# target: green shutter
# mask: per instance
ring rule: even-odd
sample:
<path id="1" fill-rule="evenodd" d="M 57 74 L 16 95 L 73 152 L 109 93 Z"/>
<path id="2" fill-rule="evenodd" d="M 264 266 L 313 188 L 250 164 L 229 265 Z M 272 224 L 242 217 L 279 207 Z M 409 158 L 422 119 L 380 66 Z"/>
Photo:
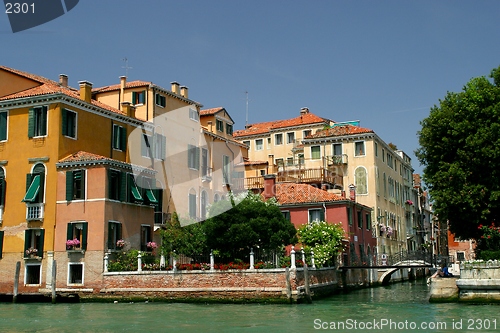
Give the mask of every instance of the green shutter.
<path id="1" fill-rule="evenodd" d="M 111 227 L 113 223 L 112 222 L 108 222 L 108 235 L 107 248 L 110 249 L 115 249 L 116 245 L 117 244 L 113 244 L 112 229 Z"/>
<path id="2" fill-rule="evenodd" d="M 155 196 L 153 192 L 153 190 L 149 189 L 146 190 L 146 195 L 150 203 L 155 204 L 159 203 L 158 202 L 158 201 Z"/>
<path id="3" fill-rule="evenodd" d="M 41 127 L 40 135 L 47 135 L 47 107 L 45 106 L 42 107 L 41 123 L 42 129 Z"/>
<path id="4" fill-rule="evenodd" d="M 4 235 L 4 231 L 0 230 L 0 259 L 2 258 L 3 250 L 3 243 Z"/>
<path id="5" fill-rule="evenodd" d="M 120 131 L 119 129 L 120 135 L 120 142 L 119 140 L 120 146 L 120 150 L 125 151 L 126 151 L 127 143 L 127 131 L 125 127 L 120 127 Z"/>
<path id="6" fill-rule="evenodd" d="M 67 235 L 66 240 L 72 240 L 73 238 L 73 223 L 68 223 L 67 226 Z"/>
<path id="7" fill-rule="evenodd" d="M 108 186 L 108 198 L 112 199 L 110 198 L 114 197 L 112 195 L 112 175 L 113 173 L 111 169 L 109 169 L 107 170 Z"/>
<path id="8" fill-rule="evenodd" d="M 66 201 L 72 201 L 73 197 L 73 179 L 74 181 L 73 175 L 73 171 L 67 171 L 66 174 Z"/>
<path id="9" fill-rule="evenodd" d="M 0 115 L 0 141 L 8 139 L 7 138 L 7 112 L 1 112 Z"/>
<path id="10" fill-rule="evenodd" d="M 132 105 L 135 105 L 136 104 L 137 92 L 132 92 Z"/>
<path id="11" fill-rule="evenodd" d="M 64 109 L 62 109 L 62 135 L 68 135 L 68 118 L 67 120 L 68 111 Z"/>
<path id="12" fill-rule="evenodd" d="M 34 110 L 35 109 L 31 108 L 28 113 L 28 137 L 30 138 L 34 137 L 35 130 L 34 125 Z"/>
<path id="13" fill-rule="evenodd" d="M 25 236 L 24 251 L 23 256 L 26 257 L 26 251 L 30 246 L 31 248 L 32 230 L 33 229 L 28 229 L 26 230 L 25 231 Z"/>
<path id="14" fill-rule="evenodd" d="M 35 175 L 30 185 L 29 186 L 25 196 L 23 200 L 21 201 L 26 202 L 34 202 L 37 197 L 38 194 L 40 189 L 40 181 L 41 175 Z"/>
<path id="15" fill-rule="evenodd" d="M 127 174 L 124 172 L 120 172 L 119 175 L 119 200 L 124 202 L 127 201 L 128 188 L 127 183 Z"/>
<path id="16" fill-rule="evenodd" d="M 325 213 L 323 209 L 321 209 L 320 212 L 321 212 L 320 215 L 320 221 L 325 221 Z"/>
<path id="17" fill-rule="evenodd" d="M 148 138 L 146 134 L 144 134 L 142 135 L 141 146 L 141 156 L 148 156 L 148 148 L 149 142 Z"/>
<path id="18" fill-rule="evenodd" d="M 130 190 L 135 201 L 139 201 L 141 202 L 144 200 L 133 178 L 134 177 L 131 173 L 129 176 L 129 184 Z"/>
<path id="19" fill-rule="evenodd" d="M 6 181 L 4 178 L 0 178 L 0 206 L 4 206 L 5 205 L 6 187 Z"/>
<path id="20" fill-rule="evenodd" d="M 199 170 L 200 160 L 200 148 L 196 147 L 194 148 L 195 150 L 195 169 L 198 170 Z"/>
<path id="21" fill-rule="evenodd" d="M 82 225 L 82 237 L 81 248 L 82 250 L 86 250 L 87 248 L 88 228 L 88 222 L 83 222 Z"/>
<path id="22" fill-rule="evenodd" d="M 38 249 L 38 253 L 37 255 L 42 258 L 43 258 L 44 246 L 44 229 L 39 229 L 41 233 L 39 239 L 39 241 L 36 248 Z"/>
<path id="23" fill-rule="evenodd" d="M 122 224 L 120 223 L 116 223 L 117 231 L 117 239 L 121 239 L 123 238 L 122 235 Z"/>

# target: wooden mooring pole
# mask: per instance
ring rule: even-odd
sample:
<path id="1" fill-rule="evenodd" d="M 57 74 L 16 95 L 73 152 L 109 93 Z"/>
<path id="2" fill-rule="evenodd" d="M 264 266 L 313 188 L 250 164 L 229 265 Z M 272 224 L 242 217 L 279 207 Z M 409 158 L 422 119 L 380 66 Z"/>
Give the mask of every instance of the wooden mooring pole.
<path id="1" fill-rule="evenodd" d="M 56 281 L 57 263 L 55 259 L 52 264 L 51 280 L 52 280 L 51 288 L 52 298 L 52 304 L 55 304 L 56 302 Z"/>
<path id="2" fill-rule="evenodd" d="M 14 281 L 13 300 L 14 304 L 15 303 L 17 302 L 18 290 L 19 283 L 20 271 L 21 264 L 18 260 L 18 262 L 16 262 L 15 274 Z"/>
<path id="3" fill-rule="evenodd" d="M 307 303 L 311 304 L 312 303 L 312 299 L 311 294 L 309 280 L 309 274 L 307 264 L 305 264 L 303 268 L 304 275 L 304 279 L 305 295 Z"/>

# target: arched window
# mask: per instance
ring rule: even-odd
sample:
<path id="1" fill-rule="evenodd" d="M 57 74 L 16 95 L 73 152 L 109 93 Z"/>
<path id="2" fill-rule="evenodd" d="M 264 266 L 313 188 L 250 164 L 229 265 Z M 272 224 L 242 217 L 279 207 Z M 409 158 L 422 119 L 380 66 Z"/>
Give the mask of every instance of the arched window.
<path id="1" fill-rule="evenodd" d="M 361 166 L 355 169 L 355 176 L 356 194 L 366 194 L 368 193 L 367 182 L 367 172 L 365 168 L 366 167 Z"/>
<path id="2" fill-rule="evenodd" d="M 214 196 L 214 202 L 216 202 L 220 201 L 220 197 L 218 193 L 217 192 Z"/>

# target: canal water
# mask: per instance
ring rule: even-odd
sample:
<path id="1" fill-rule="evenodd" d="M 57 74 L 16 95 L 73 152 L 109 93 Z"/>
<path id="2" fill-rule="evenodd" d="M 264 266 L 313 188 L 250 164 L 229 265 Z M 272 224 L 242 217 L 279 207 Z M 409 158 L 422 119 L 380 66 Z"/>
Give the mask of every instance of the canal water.
<path id="1" fill-rule="evenodd" d="M 326 331 L 349 332 L 496 332 L 500 332 L 500 305 L 438 304 L 428 303 L 429 289 L 424 280 L 419 281 L 398 283 L 388 286 L 358 290 L 315 301 L 311 304 L 285 305 L 263 304 L 198 304 L 142 302 L 130 303 L 111 303 L 47 304 L 38 303 L 22 304 L 0 303 L 0 332 L 90 332 L 94 333 L 103 332 L 262 332 L 270 333 L 279 332 L 303 332 Z"/>

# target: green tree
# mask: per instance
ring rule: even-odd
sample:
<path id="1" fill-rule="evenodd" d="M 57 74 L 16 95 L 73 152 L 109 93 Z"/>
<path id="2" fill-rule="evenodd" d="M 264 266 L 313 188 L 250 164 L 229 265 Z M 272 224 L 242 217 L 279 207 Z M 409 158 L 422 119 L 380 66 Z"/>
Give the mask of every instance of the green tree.
<path id="1" fill-rule="evenodd" d="M 299 242 L 304 246 L 304 250 L 309 253 L 313 249 L 315 261 L 315 264 L 321 266 L 333 258 L 343 250 L 342 239 L 344 238 L 345 232 L 341 224 L 330 224 L 324 221 L 316 223 L 302 225 L 298 230 L 298 234 Z"/>
<path id="2" fill-rule="evenodd" d="M 161 232 L 161 236 L 162 240 L 161 247 L 163 254 L 168 255 L 172 254 L 174 250 L 178 254 L 183 254 L 187 256 L 192 256 L 202 254 L 206 249 L 206 239 L 204 230 L 202 225 L 193 220 L 182 221 L 185 226 L 181 228 L 181 222 L 177 214 L 173 213 L 171 220 L 166 223 L 165 227 Z"/>
<path id="3" fill-rule="evenodd" d="M 241 197 L 232 199 L 236 204 L 232 208 L 232 202 L 226 201 L 221 201 L 213 204 L 210 208 L 209 213 L 209 217 L 203 224 L 207 241 L 208 248 L 219 252 L 221 256 L 233 258 L 243 258 L 247 256 L 251 248 L 259 248 L 265 250 L 277 250 L 281 248 L 285 245 L 291 244 L 296 242 L 296 230 L 292 223 L 284 218 L 275 200 L 271 199 L 264 202 L 260 196 L 249 192 L 244 198 Z"/>
<path id="4" fill-rule="evenodd" d="M 481 223 L 488 225 L 499 218 L 500 210 L 500 66 L 491 72 L 492 83 L 487 77 L 472 78 L 459 93 L 448 92 L 444 99 L 439 101 L 439 105 L 432 107 L 429 116 L 421 121 L 422 129 L 418 132 L 420 147 L 415 153 L 420 162 L 424 167 L 424 179 L 434 204 L 434 210 L 440 220 L 449 222 L 450 230 L 457 236 L 464 239 L 479 238 L 480 234 L 478 227 Z"/>

